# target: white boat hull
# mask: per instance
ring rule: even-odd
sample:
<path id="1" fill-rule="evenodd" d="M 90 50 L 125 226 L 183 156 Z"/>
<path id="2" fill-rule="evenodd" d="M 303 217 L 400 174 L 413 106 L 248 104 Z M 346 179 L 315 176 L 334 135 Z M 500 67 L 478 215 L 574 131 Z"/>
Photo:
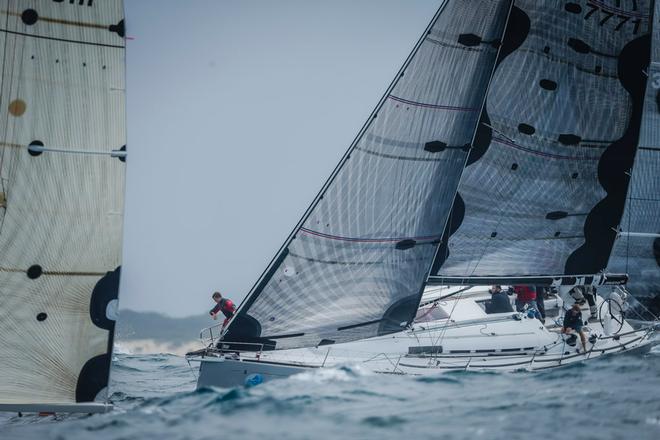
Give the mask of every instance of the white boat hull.
<path id="1" fill-rule="evenodd" d="M 485 314 L 478 304 L 484 296 L 475 295 L 470 298 L 447 301 L 439 305 L 453 312 L 453 318 L 418 322 L 410 329 L 389 335 L 335 345 L 272 351 L 235 353 L 212 348 L 188 356 L 189 361 L 200 363 L 198 387 L 229 387 L 246 384 L 251 385 L 316 369 L 358 365 L 376 373 L 395 374 L 431 375 L 454 370 L 489 371 L 542 370 L 560 367 L 613 354 L 647 350 L 660 341 L 652 340 L 653 328 L 635 330 L 623 319 L 612 334 L 612 323 L 602 319 L 587 323 L 583 329 L 589 341 L 585 350 L 578 339 L 572 346 L 560 332 L 561 328 L 548 318 L 547 326 L 535 318 L 518 313 Z M 585 308 L 583 318 L 587 321 L 589 311 Z M 550 302 L 550 306 L 557 309 L 557 303 Z"/>

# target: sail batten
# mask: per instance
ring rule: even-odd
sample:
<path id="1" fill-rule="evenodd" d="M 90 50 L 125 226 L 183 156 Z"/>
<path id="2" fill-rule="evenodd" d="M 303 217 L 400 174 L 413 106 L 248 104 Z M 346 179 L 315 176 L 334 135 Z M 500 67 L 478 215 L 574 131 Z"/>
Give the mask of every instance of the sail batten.
<path id="1" fill-rule="evenodd" d="M 462 171 L 467 158 L 485 92 L 495 60 L 508 14 L 510 1 L 490 1 L 462 2 L 447 1 L 443 4 L 384 96 L 334 172 L 279 253 L 239 308 L 224 337 L 226 341 L 262 342 L 279 349 L 343 342 L 401 330 L 413 317 Z M 267 335 L 301 335 L 269 340 Z"/>

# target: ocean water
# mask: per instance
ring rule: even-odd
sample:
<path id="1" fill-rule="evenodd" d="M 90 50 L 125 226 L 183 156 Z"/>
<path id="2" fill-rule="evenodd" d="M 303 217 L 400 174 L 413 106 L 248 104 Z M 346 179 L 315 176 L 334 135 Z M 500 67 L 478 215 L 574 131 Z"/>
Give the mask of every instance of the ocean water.
<path id="1" fill-rule="evenodd" d="M 184 359 L 173 355 L 117 355 L 113 369 L 111 398 L 116 410 L 106 414 L 87 416 L 0 416 L 0 439 L 159 439 L 409 439 L 538 439 L 542 438 L 591 439 L 660 439 L 660 347 L 656 346 L 650 353 L 643 355 L 622 355 L 597 359 L 581 364 L 543 372 L 490 373 L 462 372 L 443 373 L 430 377 L 420 377 L 374 374 L 356 367 L 321 370 L 263 384 L 252 388 L 210 389 L 195 391 L 195 376 Z"/>

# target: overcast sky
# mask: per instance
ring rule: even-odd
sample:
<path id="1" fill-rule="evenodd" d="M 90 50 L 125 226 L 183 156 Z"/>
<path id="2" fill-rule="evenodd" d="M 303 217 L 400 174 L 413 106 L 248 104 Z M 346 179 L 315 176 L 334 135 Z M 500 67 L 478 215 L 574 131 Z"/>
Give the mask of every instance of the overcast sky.
<path id="1" fill-rule="evenodd" d="M 120 308 L 156 311 L 177 317 L 205 313 L 212 305 L 210 294 L 217 289 L 239 303 L 270 261 L 353 139 L 431 19 L 442 0 L 279 0 L 125 0 L 127 29 L 127 66 L 128 168 Z"/>

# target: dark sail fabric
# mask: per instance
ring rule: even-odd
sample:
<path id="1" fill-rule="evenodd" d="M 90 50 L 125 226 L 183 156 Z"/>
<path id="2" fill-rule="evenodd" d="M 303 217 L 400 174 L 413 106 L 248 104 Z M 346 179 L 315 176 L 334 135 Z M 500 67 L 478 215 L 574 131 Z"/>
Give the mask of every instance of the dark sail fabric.
<path id="1" fill-rule="evenodd" d="M 441 284 L 443 277 L 462 277 L 468 285 L 478 277 L 504 278 L 530 276 L 598 274 L 605 269 L 622 215 L 628 183 L 627 171 L 631 168 L 638 140 L 649 55 L 649 28 L 650 8 L 648 0 L 613 2 L 589 1 L 521 0 L 515 2 L 482 116 L 478 136 L 461 180 L 444 239 L 432 271 Z"/>
<path id="2" fill-rule="evenodd" d="M 509 1 L 449 1 L 443 5 L 390 88 L 284 247 L 242 304 L 225 337 L 226 341 L 261 341 L 279 349 L 343 342 L 401 330 L 414 316 L 466 159 L 509 10 Z"/>
<path id="3" fill-rule="evenodd" d="M 620 228 L 623 234 L 616 242 L 608 266 L 608 270 L 629 273 L 628 289 L 636 298 L 648 304 L 650 299 L 655 299 L 655 313 L 660 312 L 660 250 L 660 238 L 651 236 L 630 236 L 625 233 L 660 234 L 660 29 L 655 25 L 652 32 L 652 57 L 648 72 L 648 82 L 646 90 L 640 140 L 631 174 L 631 180 L 625 209 Z M 660 16 L 660 2 L 655 2 L 654 15 L 656 22 Z"/>
<path id="4" fill-rule="evenodd" d="M 2 15 L 0 27 L 0 255 L 0 410 L 19 404 L 32 404 L 35 411 L 43 404 L 58 404 L 71 409 L 74 402 L 91 402 L 107 383 L 111 358 L 115 308 L 119 282 L 125 163 L 111 153 L 125 146 L 124 43 L 123 1 L 119 0 L 54 1 L 50 0 L 0 0 Z"/>

